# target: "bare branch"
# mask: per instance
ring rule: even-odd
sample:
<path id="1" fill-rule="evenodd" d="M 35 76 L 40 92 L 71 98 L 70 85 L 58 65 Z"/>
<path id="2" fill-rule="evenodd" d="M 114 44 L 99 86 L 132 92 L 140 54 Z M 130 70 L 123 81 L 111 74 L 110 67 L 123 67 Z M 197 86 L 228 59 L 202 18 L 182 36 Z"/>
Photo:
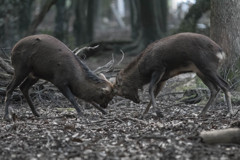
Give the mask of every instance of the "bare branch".
<path id="1" fill-rule="evenodd" d="M 40 13 L 38 13 L 40 14 L 36 16 L 32 22 L 28 30 L 28 35 L 30 35 L 34 33 L 38 26 L 43 20 L 45 16 L 50 9 L 57 1 L 58 0 L 48 0 L 48 2 L 47 0 L 41 9 Z"/>
<path id="2" fill-rule="evenodd" d="M 6 58 L 10 59 L 4 48 L 1 47 L 1 50 L 3 54 Z M 9 48 L 9 50 L 10 50 L 10 49 Z"/>
<path id="3" fill-rule="evenodd" d="M 12 67 L 0 57 L 0 67 L 7 73 L 12 75 L 14 72 Z"/>

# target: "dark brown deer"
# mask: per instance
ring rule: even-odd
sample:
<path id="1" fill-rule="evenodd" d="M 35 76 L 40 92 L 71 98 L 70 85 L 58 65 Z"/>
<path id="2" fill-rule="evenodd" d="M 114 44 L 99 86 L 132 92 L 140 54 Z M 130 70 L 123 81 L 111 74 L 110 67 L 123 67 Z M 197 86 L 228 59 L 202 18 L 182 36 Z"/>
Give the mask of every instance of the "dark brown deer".
<path id="1" fill-rule="evenodd" d="M 37 82 L 40 78 L 49 81 L 55 85 L 62 93 L 73 105 L 79 115 L 83 115 L 76 101 L 75 100 L 74 95 L 92 104 L 103 113 L 107 113 L 101 108 L 106 108 L 109 102 L 113 98 L 112 91 L 113 87 L 111 83 L 103 76 L 97 76 L 75 55 L 73 53 L 67 46 L 57 39 L 51 36 L 47 35 L 32 35 L 34 36 L 29 36 L 22 39 L 16 44 L 12 50 L 11 55 L 11 59 L 14 70 L 14 75 L 12 80 L 7 88 L 6 95 L 6 99 L 5 114 L 4 118 L 7 120 L 11 119 L 9 112 L 9 108 L 10 100 L 13 90 L 20 85 L 20 89 L 27 101 L 32 111 L 35 116 L 39 116 L 35 109 L 28 92 L 30 87 Z M 100 106 L 99 108 L 98 103 Z"/>
<path id="2" fill-rule="evenodd" d="M 195 72 L 210 90 L 211 94 L 210 98 L 200 115 L 204 115 L 210 106 L 214 101 L 220 89 L 224 92 L 228 108 L 230 114 L 233 114 L 231 102 L 231 96 L 228 83 L 218 75 L 217 70 L 226 57 L 226 55 L 219 46 L 209 38 L 203 35 L 192 33 L 182 33 L 164 38 L 151 44 L 134 60 L 124 69 L 119 72 L 116 78 L 116 81 L 114 85 L 114 91 L 116 95 L 122 96 L 135 102 L 135 103 L 139 103 L 138 89 L 141 89 L 143 85 L 150 83 L 149 88 L 149 92 L 151 100 L 143 114 L 147 113 L 151 105 L 158 116 L 163 116 L 160 110 L 155 109 L 157 105 L 155 99 L 155 98 L 168 79 L 182 73 Z"/>

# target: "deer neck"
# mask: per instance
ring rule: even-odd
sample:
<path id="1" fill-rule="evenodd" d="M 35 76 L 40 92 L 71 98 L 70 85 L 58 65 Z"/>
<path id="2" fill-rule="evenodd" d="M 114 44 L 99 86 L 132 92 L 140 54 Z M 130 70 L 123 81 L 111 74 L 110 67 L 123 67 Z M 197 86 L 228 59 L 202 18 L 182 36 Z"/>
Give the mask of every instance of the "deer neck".
<path id="1" fill-rule="evenodd" d="M 124 69 L 122 73 L 123 77 L 124 80 L 126 84 L 127 83 L 131 84 L 131 86 L 135 87 L 133 88 L 141 89 L 144 84 L 145 84 L 143 80 L 144 78 L 140 73 L 138 67 L 138 65 L 134 65 L 131 69 L 125 70 Z"/>

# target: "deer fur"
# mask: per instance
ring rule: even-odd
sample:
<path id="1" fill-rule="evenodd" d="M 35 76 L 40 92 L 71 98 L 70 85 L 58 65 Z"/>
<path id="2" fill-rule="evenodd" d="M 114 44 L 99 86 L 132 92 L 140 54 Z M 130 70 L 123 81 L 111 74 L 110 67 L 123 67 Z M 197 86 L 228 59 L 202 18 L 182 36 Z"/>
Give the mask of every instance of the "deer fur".
<path id="1" fill-rule="evenodd" d="M 222 89 L 225 95 L 229 112 L 233 114 L 231 102 L 231 95 L 229 91 L 229 86 L 227 82 L 221 78 L 217 72 L 218 69 L 221 64 L 226 59 L 226 55 L 221 48 L 221 47 L 209 38 L 203 35 L 192 33 L 182 33 L 164 38 L 151 44 L 137 57 L 125 68 L 118 73 L 114 87 L 114 92 L 115 94 L 129 99 L 139 104 L 140 100 L 138 94 L 138 89 L 141 89 L 144 85 L 149 83 L 149 87 L 150 101 L 144 113 L 145 115 L 153 104 L 153 108 L 158 116 L 163 116 L 160 110 L 156 109 L 157 105 L 155 99 L 167 80 L 170 78 L 183 73 L 191 72 L 195 72 L 203 82 L 211 91 L 211 95 L 209 100 L 203 109 L 201 115 L 205 114 L 209 107 L 214 101 L 220 89 Z"/>
<path id="2" fill-rule="evenodd" d="M 28 92 L 30 87 L 34 84 L 40 79 L 43 79 L 49 81 L 54 84 L 73 105 L 80 116 L 82 113 L 74 97 L 74 95 L 81 99 L 93 104 L 96 108 L 105 113 L 101 108 L 106 108 L 109 102 L 112 98 L 112 84 L 104 78 L 102 78 L 103 74 L 99 77 L 92 72 L 67 46 L 57 39 L 51 36 L 42 34 L 43 35 L 35 35 L 26 37 L 20 40 L 13 48 L 11 53 L 11 57 L 12 65 L 14 69 L 14 75 L 12 80 L 8 86 L 6 92 L 6 96 L 5 119 L 10 119 L 9 113 L 9 109 L 10 99 L 13 91 L 16 87 L 20 85 L 20 88 L 28 103 L 32 111 L 35 116 L 39 116 L 35 109 Z M 98 103 L 100 107 L 97 105 Z"/>

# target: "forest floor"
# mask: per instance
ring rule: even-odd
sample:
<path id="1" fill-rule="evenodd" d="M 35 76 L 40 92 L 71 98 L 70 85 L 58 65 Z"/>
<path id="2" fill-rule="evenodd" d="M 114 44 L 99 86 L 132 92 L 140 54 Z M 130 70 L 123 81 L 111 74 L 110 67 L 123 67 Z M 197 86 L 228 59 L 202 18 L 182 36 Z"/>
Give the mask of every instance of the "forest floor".
<path id="1" fill-rule="evenodd" d="M 199 118 L 198 116 L 207 100 L 204 100 L 197 104 L 186 104 L 180 101 L 184 94 L 184 90 L 177 90 L 177 86 L 181 85 L 185 78 L 178 77 L 169 80 L 166 86 L 157 98 L 157 103 L 164 113 L 164 118 L 157 118 L 151 110 L 144 119 L 139 118 L 144 110 L 149 100 L 147 89 L 141 94 L 142 103 L 136 104 L 126 99 L 119 97 L 114 98 L 106 110 L 109 114 L 103 115 L 90 105 L 80 100 L 78 100 L 84 112 L 84 117 L 79 118 L 69 102 L 63 97 L 61 93 L 52 88 L 48 88 L 44 91 L 40 90 L 36 87 L 34 89 L 35 94 L 33 98 L 37 110 L 41 115 L 40 119 L 33 116 L 25 100 L 20 95 L 18 100 L 13 102 L 12 107 L 14 111 L 14 122 L 8 122 L 0 120 L 0 160 L 17 159 L 41 160 L 52 159 L 70 159 L 74 160 L 89 159 L 112 159 L 116 160 L 139 159 L 185 159 L 209 159 L 211 160 L 240 159 L 240 145 L 234 144 L 226 144 L 210 145 L 202 143 L 198 136 L 201 131 L 229 128 L 233 122 L 240 120 L 239 105 L 234 104 L 233 107 L 236 114 L 233 118 L 226 117 L 227 111 L 226 105 L 223 101 L 222 94 L 219 95 L 216 105 L 209 110 L 204 118 Z M 90 58 L 87 64 L 102 64 L 110 59 L 107 59 L 103 61 L 98 59 Z M 0 114 L 1 120 L 4 113 L 4 105 L 2 101 L 0 105 L 1 110 Z M 128 61 L 131 59 L 125 57 Z M 187 88 L 191 88 L 190 84 Z"/>

